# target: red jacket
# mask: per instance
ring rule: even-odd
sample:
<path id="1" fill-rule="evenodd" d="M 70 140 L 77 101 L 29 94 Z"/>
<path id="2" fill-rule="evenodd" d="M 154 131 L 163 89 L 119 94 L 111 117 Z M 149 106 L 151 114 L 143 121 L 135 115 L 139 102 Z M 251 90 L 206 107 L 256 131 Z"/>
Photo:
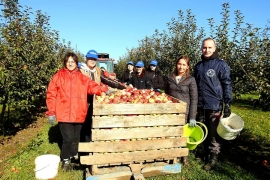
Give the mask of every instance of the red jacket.
<path id="1" fill-rule="evenodd" d="M 101 88 L 98 84 L 82 74 L 79 70 L 70 71 L 64 67 L 58 71 L 52 78 L 49 84 L 47 93 L 46 102 L 48 109 L 49 110 L 45 113 L 49 116 L 55 115 L 58 122 L 83 123 L 85 119 L 88 108 L 87 98 L 87 94 L 94 94 L 101 95 Z"/>

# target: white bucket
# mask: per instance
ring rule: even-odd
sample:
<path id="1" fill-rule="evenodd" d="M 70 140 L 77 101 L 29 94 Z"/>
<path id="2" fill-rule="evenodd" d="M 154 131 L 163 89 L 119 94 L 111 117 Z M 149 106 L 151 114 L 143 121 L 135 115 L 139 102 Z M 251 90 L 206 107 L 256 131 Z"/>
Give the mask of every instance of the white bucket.
<path id="1" fill-rule="evenodd" d="M 37 179 L 49 179 L 53 178 L 57 175 L 58 171 L 59 164 L 60 160 L 60 157 L 56 155 L 50 154 L 47 154 L 39 156 L 35 159 L 35 175 Z"/>
<path id="2" fill-rule="evenodd" d="M 225 118 L 224 119 L 222 115 L 221 118 L 217 128 L 217 132 L 219 135 L 221 137 L 226 140 L 231 140 L 235 139 L 240 132 L 243 128 L 244 126 L 244 122 L 241 117 L 235 114 L 236 113 L 231 113 L 231 115 L 229 117 Z"/>

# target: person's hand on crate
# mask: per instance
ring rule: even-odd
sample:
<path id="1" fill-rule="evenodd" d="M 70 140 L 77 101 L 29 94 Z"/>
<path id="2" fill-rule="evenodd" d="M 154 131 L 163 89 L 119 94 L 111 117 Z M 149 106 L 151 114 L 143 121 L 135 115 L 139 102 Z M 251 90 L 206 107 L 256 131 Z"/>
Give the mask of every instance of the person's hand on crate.
<path id="1" fill-rule="evenodd" d="M 106 95 L 110 95 L 110 94 L 115 92 L 117 90 L 111 89 L 110 89 L 106 91 Z"/>
<path id="2" fill-rule="evenodd" d="M 194 119 L 190 119 L 189 124 L 189 126 L 194 127 L 196 126 L 196 120 Z"/>
<path id="3" fill-rule="evenodd" d="M 133 88 L 133 86 L 134 85 L 130 84 L 125 88 Z"/>

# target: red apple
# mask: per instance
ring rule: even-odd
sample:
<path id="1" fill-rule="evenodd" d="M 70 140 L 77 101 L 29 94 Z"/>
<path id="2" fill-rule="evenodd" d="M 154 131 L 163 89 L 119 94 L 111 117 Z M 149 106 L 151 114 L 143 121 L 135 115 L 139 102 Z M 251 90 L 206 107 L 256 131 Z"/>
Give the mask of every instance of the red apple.
<path id="1" fill-rule="evenodd" d="M 131 96 L 131 92 L 126 92 L 126 94 L 129 98 Z"/>

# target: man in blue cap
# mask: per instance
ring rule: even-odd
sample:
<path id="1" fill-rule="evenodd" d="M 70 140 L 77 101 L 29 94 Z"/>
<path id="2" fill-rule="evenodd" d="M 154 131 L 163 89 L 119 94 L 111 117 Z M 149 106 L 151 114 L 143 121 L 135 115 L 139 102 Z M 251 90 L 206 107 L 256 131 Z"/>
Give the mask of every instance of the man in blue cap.
<path id="1" fill-rule="evenodd" d="M 151 83 L 151 87 L 156 91 L 160 92 L 162 88 L 163 90 L 164 88 L 164 80 L 160 72 L 160 71 L 157 70 L 158 63 L 157 60 L 151 60 L 148 68 L 147 69 L 147 74 L 150 79 Z"/>
<path id="2" fill-rule="evenodd" d="M 133 87 L 139 89 L 151 89 L 151 85 L 149 77 L 146 75 L 146 71 L 145 70 L 143 60 L 142 62 L 141 60 L 137 62 L 135 66 L 135 72 L 134 76 L 132 76 L 130 85 L 128 86 Z"/>

